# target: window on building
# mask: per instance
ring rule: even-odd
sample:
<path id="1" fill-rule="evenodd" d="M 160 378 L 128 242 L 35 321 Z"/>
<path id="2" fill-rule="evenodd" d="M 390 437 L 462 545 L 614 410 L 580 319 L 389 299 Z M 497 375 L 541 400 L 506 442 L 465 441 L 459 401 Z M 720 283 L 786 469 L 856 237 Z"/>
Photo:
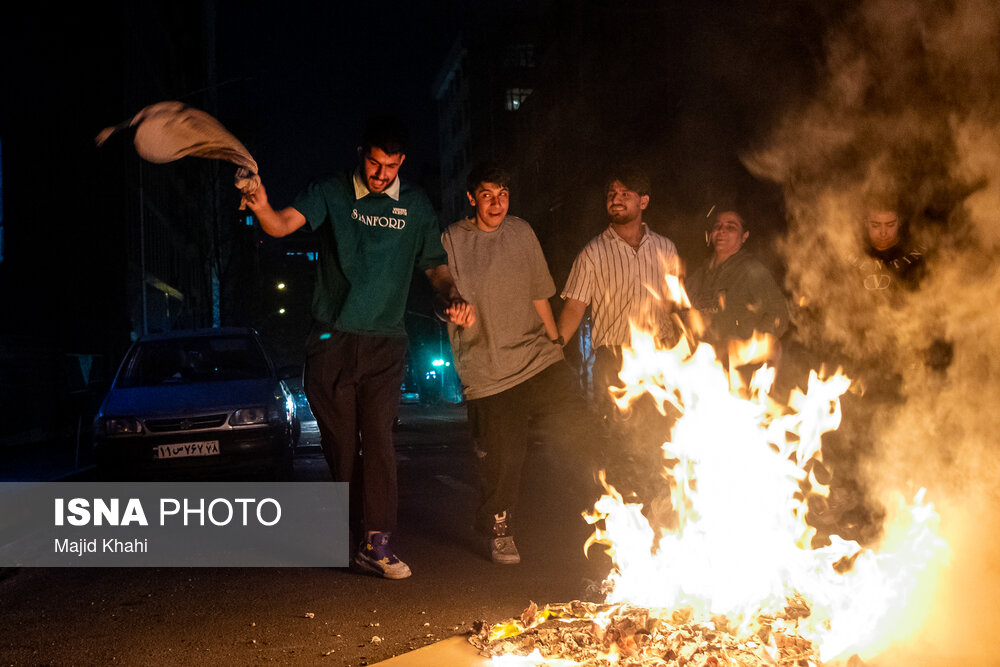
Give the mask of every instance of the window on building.
<path id="1" fill-rule="evenodd" d="M 532 89 L 528 88 L 509 88 L 506 92 L 505 108 L 509 111 L 517 111 L 523 103 L 532 92 Z"/>
<path id="2" fill-rule="evenodd" d="M 520 43 L 507 46 L 505 53 L 505 63 L 508 67 L 525 68 L 534 68 L 536 64 L 533 44 L 525 43 Z"/>

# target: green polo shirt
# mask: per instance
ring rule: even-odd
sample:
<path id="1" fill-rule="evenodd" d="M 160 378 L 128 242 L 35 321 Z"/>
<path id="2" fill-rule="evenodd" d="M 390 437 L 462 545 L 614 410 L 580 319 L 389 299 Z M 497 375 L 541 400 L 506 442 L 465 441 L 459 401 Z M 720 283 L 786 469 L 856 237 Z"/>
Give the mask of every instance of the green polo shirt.
<path id="1" fill-rule="evenodd" d="M 352 171 L 312 184 L 296 198 L 292 206 L 305 216 L 310 227 L 319 237 L 319 261 L 312 310 L 315 320 L 346 332 L 380 335 L 405 335 L 404 312 L 414 267 L 424 270 L 447 263 L 447 256 L 441 244 L 437 218 L 425 194 L 418 188 L 397 181 L 384 193 L 369 193 L 363 186 L 356 188 Z"/>

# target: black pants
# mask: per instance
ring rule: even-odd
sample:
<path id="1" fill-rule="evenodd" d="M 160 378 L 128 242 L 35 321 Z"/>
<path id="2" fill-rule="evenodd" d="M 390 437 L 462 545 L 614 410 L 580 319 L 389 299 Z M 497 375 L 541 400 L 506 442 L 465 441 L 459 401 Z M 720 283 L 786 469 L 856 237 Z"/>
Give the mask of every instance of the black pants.
<path id="1" fill-rule="evenodd" d="M 623 384 L 619 377 L 623 358 L 620 346 L 601 346 L 594 349 L 593 378 L 594 399 L 601 416 L 606 420 L 610 420 L 616 413 L 617 409 L 607 389 L 612 386 L 619 387 Z"/>
<path id="2" fill-rule="evenodd" d="M 575 374 L 564 361 L 560 361 L 525 381 L 500 393 L 467 401 L 470 426 L 480 462 L 481 504 L 476 514 L 476 529 L 485 533 L 492 527 L 495 514 L 507 511 L 514 515 L 520 487 L 521 476 L 530 440 L 532 424 L 537 423 L 543 431 L 546 441 L 557 446 L 572 486 L 586 494 L 589 488 L 593 501 L 599 496 L 597 484 L 593 481 L 606 445 L 606 432 L 600 418 L 587 406 Z"/>
<path id="3" fill-rule="evenodd" d="M 655 499 L 669 500 L 669 488 L 664 485 L 663 478 L 664 463 L 662 444 L 668 438 L 679 413 L 669 404 L 665 406 L 666 416 L 660 413 L 653 398 L 648 395 L 639 396 L 625 411 L 619 409 L 610 396 L 608 387 L 621 387 L 624 383 L 619 377 L 623 360 L 622 348 L 618 346 L 596 347 L 593 373 L 595 401 L 616 445 L 618 455 L 609 462 L 608 479 L 620 491 L 627 496 L 633 493 L 649 508 Z"/>
<path id="4" fill-rule="evenodd" d="M 352 528 L 373 531 L 393 531 L 396 526 L 398 498 L 396 461 L 392 435 L 392 429 L 397 413 L 408 341 L 404 336 L 377 336 L 353 334 L 332 330 L 314 329 L 307 342 L 307 360 L 305 370 L 305 391 L 320 430 L 322 448 L 334 481 L 350 483 Z"/>

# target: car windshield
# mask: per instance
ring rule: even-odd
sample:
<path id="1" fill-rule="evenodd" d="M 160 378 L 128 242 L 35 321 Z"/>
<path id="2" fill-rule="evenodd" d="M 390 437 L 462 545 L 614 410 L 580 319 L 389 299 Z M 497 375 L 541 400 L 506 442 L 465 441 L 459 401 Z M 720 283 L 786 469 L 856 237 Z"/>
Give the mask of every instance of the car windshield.
<path id="1" fill-rule="evenodd" d="M 268 363 L 261 348 L 251 336 L 210 336 L 149 341 L 138 344 L 127 359 L 118 382 L 121 387 L 149 386 L 174 383 L 201 382 L 267 378 L 270 371 Z"/>

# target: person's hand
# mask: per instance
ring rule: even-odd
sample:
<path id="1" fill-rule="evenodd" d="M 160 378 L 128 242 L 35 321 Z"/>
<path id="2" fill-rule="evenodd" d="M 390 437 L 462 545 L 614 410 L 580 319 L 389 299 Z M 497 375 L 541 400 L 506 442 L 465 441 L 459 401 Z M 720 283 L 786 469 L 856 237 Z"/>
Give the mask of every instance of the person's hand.
<path id="1" fill-rule="evenodd" d="M 449 321 L 459 326 L 466 327 L 472 326 L 475 322 L 475 310 L 473 306 L 461 299 L 454 299 L 451 303 L 445 310 L 445 314 Z"/>
<path id="2" fill-rule="evenodd" d="M 268 206 L 268 199 L 264 185 L 261 183 L 253 193 L 249 194 L 244 194 L 242 200 L 252 211 L 256 213 L 260 210 Z"/>

